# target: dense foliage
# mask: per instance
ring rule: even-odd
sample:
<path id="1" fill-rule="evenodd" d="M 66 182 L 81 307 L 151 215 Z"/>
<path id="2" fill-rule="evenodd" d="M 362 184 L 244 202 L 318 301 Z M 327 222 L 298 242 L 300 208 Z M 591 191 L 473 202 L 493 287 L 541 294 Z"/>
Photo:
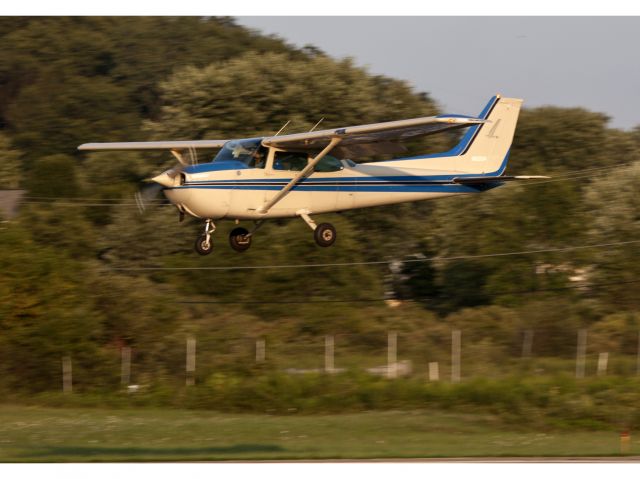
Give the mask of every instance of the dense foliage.
<path id="1" fill-rule="evenodd" d="M 337 335 L 340 354 L 353 358 L 350 366 L 384 361 L 387 330 L 401 333 L 400 356 L 411 356 L 422 375 L 429 360 L 448 364 L 451 329 L 462 329 L 466 372 L 479 365 L 504 365 L 521 355 L 523 330 L 534 331 L 533 356 L 573 358 L 578 328 L 588 328 L 590 358 L 601 352 L 630 357 L 637 352 L 640 325 L 639 262 L 640 221 L 637 186 L 640 175 L 640 129 L 628 132 L 608 128 L 606 115 L 579 109 L 549 107 L 523 110 L 511 155 L 509 174 L 552 174 L 551 182 L 506 186 L 479 196 L 356 211 L 326 217 L 339 229 L 338 243 L 327 250 L 316 247 L 303 221 L 275 221 L 261 229 L 251 250 L 239 256 L 225 245 L 229 225 L 220 224 L 215 253 L 202 259 L 190 250 L 201 225 L 193 219 L 180 224 L 174 208 L 160 205 L 139 216 L 132 196 L 142 180 L 174 161 L 168 154 L 114 153 L 78 154 L 76 145 L 90 141 L 239 137 L 272 133 L 291 119 L 289 131 L 306 131 L 322 117 L 326 127 L 437 114 L 437 101 L 400 80 L 372 75 L 349 60 L 334 60 L 314 48 L 295 49 L 276 39 L 250 32 L 226 18 L 77 18 L 4 18 L 0 23 L 0 187 L 27 189 L 18 217 L 0 226 L 0 383 L 19 391 L 47 391 L 61 388 L 60 358 L 71 355 L 76 389 L 115 390 L 120 386 L 119 352 L 124 345 L 133 348 L 133 381 L 151 386 L 184 378 L 184 341 L 189 335 L 198 338 L 198 382 L 215 391 L 220 371 L 253 381 L 268 371 L 298 365 L 321 366 L 323 335 Z M 358 263 L 349 266 L 240 270 L 225 267 L 289 264 Z M 446 149 L 456 138 L 445 136 L 411 143 L 411 151 Z M 267 362 L 254 364 L 255 338 L 267 338 Z M 224 407 L 239 409 L 229 397 L 243 397 L 242 385 L 229 385 Z M 130 268 L 216 266 L 217 270 L 134 270 Z M 563 250 L 571 246 L 622 243 L 613 246 Z M 500 257 L 493 253 L 541 251 Z M 391 307 L 384 299 L 402 300 L 401 306 Z M 492 368 L 475 368 L 479 376 Z"/>

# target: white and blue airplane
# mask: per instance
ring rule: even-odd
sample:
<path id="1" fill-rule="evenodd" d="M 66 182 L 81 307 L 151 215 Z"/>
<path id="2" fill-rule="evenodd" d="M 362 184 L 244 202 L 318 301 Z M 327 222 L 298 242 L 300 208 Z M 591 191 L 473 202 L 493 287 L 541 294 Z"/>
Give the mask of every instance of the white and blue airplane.
<path id="1" fill-rule="evenodd" d="M 504 176 L 522 100 L 497 96 L 491 99 L 478 117 L 459 115 L 443 115 L 301 133 L 247 139 L 102 143 L 90 143 L 79 146 L 79 150 L 170 150 L 181 164 L 150 179 L 178 209 L 181 221 L 186 214 L 205 220 L 204 232 L 196 239 L 195 250 L 202 255 L 209 254 L 213 248 L 211 237 L 215 229 L 214 220 L 254 221 L 251 231 L 239 226 L 230 232 L 230 246 L 237 251 L 247 251 L 255 233 L 266 219 L 300 217 L 311 227 L 317 244 L 325 248 L 336 241 L 336 229 L 329 223 L 316 224 L 312 217 L 324 213 L 482 192 L 501 185 L 510 180 L 545 178 L 540 176 Z M 459 128 L 469 128 L 458 143 L 451 151 L 384 161 L 357 163 L 351 160 L 364 156 L 404 151 L 400 141 Z M 184 155 L 197 149 L 220 149 L 214 159 L 208 163 L 190 164 Z"/>

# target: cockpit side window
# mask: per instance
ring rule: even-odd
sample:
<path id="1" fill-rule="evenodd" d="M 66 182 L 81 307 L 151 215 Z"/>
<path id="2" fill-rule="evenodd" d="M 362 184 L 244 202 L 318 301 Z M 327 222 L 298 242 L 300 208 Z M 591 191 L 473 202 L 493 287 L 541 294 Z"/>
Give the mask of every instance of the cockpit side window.
<path id="1" fill-rule="evenodd" d="M 275 170 L 298 171 L 302 171 L 308 164 L 308 153 L 288 152 L 279 151 L 275 153 L 273 168 Z"/>
<path id="2" fill-rule="evenodd" d="M 267 153 L 267 149 L 261 146 L 261 139 L 250 139 L 248 140 L 234 140 L 227 142 L 214 158 L 213 162 L 235 162 L 239 168 L 264 168 L 266 163 Z"/>

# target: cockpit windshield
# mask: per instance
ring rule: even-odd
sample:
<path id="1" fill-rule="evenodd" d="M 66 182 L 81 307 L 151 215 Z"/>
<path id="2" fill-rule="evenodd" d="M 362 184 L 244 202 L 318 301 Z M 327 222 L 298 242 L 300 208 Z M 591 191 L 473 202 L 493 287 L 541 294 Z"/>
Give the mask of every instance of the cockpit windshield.
<path id="1" fill-rule="evenodd" d="M 213 160 L 213 162 L 239 162 L 243 164 L 248 168 L 264 168 L 266 161 L 266 149 L 261 146 L 261 139 L 248 139 L 246 140 L 232 140 L 226 143 Z"/>

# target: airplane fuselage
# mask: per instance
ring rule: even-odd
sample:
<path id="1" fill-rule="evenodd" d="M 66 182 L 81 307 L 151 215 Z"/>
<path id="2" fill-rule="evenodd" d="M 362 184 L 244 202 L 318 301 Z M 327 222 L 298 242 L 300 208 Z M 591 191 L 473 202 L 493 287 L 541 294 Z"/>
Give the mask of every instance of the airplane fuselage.
<path id="1" fill-rule="evenodd" d="M 402 167 L 403 160 L 358 164 L 342 159 L 342 167 L 339 171 L 317 172 L 297 183 L 288 194 L 267 212 L 260 212 L 261 207 L 289 183 L 297 172 L 277 170 L 270 168 L 257 168 L 221 170 L 212 168 L 213 163 L 209 163 L 188 167 L 174 180 L 175 185 L 164 188 L 164 194 L 179 210 L 198 218 L 252 220 L 293 217 L 299 216 L 301 211 L 311 214 L 327 213 L 353 209 L 431 199 L 460 194 L 475 193 L 486 190 L 485 186 L 456 184 L 451 179 L 465 175 L 458 171 L 439 171 Z"/>

